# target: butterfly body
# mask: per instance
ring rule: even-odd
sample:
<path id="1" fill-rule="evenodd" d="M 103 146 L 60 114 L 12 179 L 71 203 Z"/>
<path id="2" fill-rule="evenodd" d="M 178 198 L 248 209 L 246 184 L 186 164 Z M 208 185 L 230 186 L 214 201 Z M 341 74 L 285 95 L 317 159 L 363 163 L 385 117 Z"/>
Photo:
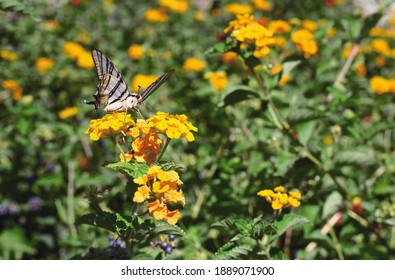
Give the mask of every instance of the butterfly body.
<path id="1" fill-rule="evenodd" d="M 174 70 L 170 70 L 165 73 L 149 86 L 140 93 L 130 93 L 126 83 L 121 74 L 109 58 L 106 57 L 101 51 L 93 50 L 92 55 L 97 71 L 99 82 L 95 96 L 94 94 L 95 101 L 86 102 L 84 103 L 94 105 L 96 110 L 101 106 L 106 104 L 105 111 L 108 112 L 124 112 L 134 108 L 141 104 L 144 100 L 165 82 L 174 72 Z"/>

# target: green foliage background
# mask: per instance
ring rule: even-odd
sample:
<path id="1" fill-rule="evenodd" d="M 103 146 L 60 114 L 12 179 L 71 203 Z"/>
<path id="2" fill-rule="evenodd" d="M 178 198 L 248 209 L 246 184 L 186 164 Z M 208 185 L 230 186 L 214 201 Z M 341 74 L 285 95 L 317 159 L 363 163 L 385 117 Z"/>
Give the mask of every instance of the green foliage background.
<path id="1" fill-rule="evenodd" d="M 156 1 L 115 1 L 111 4 L 100 1 L 82 1 L 75 6 L 68 1 L 22 1 L 0 0 L 0 48 L 17 53 L 18 61 L 0 60 L 0 81 L 17 80 L 23 89 L 23 96 L 31 95 L 33 100 L 14 101 L 5 90 L 0 89 L 0 259 L 68 259 L 86 254 L 89 247 L 108 248 L 108 230 L 91 226 L 87 215 L 83 224 L 75 225 L 78 218 L 90 212 L 87 196 L 99 195 L 98 202 L 106 212 L 131 213 L 130 179 L 104 166 L 120 159 L 112 141 L 91 142 L 85 132 L 91 119 L 100 117 L 104 112 L 96 112 L 82 102 L 95 93 L 97 80 L 95 69 L 81 69 L 63 53 L 63 46 L 67 41 L 80 42 L 87 50 L 98 49 L 110 57 L 128 82 L 138 73 L 158 75 L 174 67 L 177 72 L 147 102 L 152 110 L 187 115 L 190 121 L 199 128 L 195 142 L 173 141 L 163 159 L 176 162 L 184 167 L 180 174 L 187 203 L 177 229 L 143 224 L 152 234 L 141 242 L 139 252 L 131 258 L 204 259 L 225 258 L 248 259 L 272 258 L 329 259 L 395 259 L 395 216 L 394 95 L 375 95 L 369 87 L 369 78 L 377 74 L 394 78 L 394 60 L 388 59 L 385 67 L 378 69 L 371 54 L 358 57 L 367 67 L 366 77 L 359 77 L 350 69 L 340 87 L 332 86 L 345 61 L 342 52 L 347 44 L 353 43 L 359 34 L 364 42 L 371 40 L 367 34 L 377 21 L 373 16 L 364 21 L 358 10 L 341 6 L 329 8 L 321 1 L 305 1 L 301 10 L 297 1 L 276 1 L 273 13 L 254 11 L 256 18 L 265 17 L 269 20 L 297 18 L 317 21 L 324 17 L 337 33 L 333 38 L 326 37 L 326 30 L 318 30 L 314 35 L 319 45 L 319 58 L 304 59 L 302 54 L 295 53 L 284 62 L 294 77 L 282 87 L 278 86 L 278 76 L 264 76 L 263 80 L 271 89 L 269 106 L 252 77 L 243 77 L 240 67 L 232 67 L 221 62 L 218 52 L 226 49 L 219 41 L 222 31 L 234 17 L 222 10 L 230 1 L 191 1 L 189 10 L 184 13 L 170 13 L 168 22 L 154 24 L 144 19 L 145 10 L 158 7 Z M 301 206 L 274 222 L 273 210 L 263 198 L 255 196 L 259 190 L 280 185 L 299 189 L 303 196 Z M 193 73 L 182 70 L 183 62 L 191 56 L 206 61 L 204 72 L 223 70 L 228 74 L 229 84 L 220 92 L 214 90 L 201 72 Z M 168 256 L 148 245 L 162 233 L 170 233 L 178 233 L 176 249 Z M 153 51 L 141 60 L 131 61 L 126 51 L 134 43 Z M 37 73 L 35 63 L 40 56 L 55 60 L 55 66 L 43 76 Z M 280 129 L 272 117 L 270 104 L 275 104 L 277 110 L 290 126 L 289 130 Z M 58 114 L 64 107 L 79 107 L 79 115 L 61 120 Z M 321 231 L 335 213 L 341 213 L 341 218 L 325 235 Z M 193 17 L 200 4 L 208 2 L 209 9 L 203 9 L 205 18 L 197 22 Z M 34 211 L 27 201 L 38 196 L 42 203 L 42 208 Z M 353 197 L 362 198 L 362 211 L 357 213 L 352 208 Z M 60 24 L 60 28 L 48 29 L 44 23 L 55 18 Z M 333 144 L 327 145 L 322 141 L 327 135 L 333 138 Z M 88 42 L 82 42 L 81 34 L 89 34 Z M 278 58 L 282 55 L 273 50 L 270 56 Z M 311 250 L 305 249 L 312 241 L 316 246 Z M 213 7 L 217 7 L 223 12 L 217 16 Z"/>

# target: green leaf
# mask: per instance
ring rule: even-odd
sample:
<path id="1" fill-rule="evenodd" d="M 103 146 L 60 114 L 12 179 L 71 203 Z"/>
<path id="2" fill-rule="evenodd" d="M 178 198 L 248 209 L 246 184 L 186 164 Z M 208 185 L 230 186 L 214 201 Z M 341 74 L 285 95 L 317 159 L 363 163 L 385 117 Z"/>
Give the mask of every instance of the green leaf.
<path id="1" fill-rule="evenodd" d="M 386 219 L 385 218 L 384 223 L 393 227 L 395 227 L 395 218 L 388 218 L 390 219 Z"/>
<path id="2" fill-rule="evenodd" d="M 296 125 L 301 123 L 305 123 L 305 122 L 317 119 L 320 117 L 320 114 L 313 110 L 308 108 L 300 108 L 297 110 L 291 110 L 291 112 L 287 117 L 288 123 L 292 125 Z"/>
<path id="3" fill-rule="evenodd" d="M 142 249 L 134 256 L 133 257 L 134 260 L 154 260 L 158 258 L 163 251 L 161 248 L 156 248 L 148 247 Z"/>
<path id="4" fill-rule="evenodd" d="M 19 12 L 24 14 L 29 15 L 32 20 L 39 21 L 39 19 L 36 15 L 36 13 L 31 3 L 26 3 L 26 1 L 8 0 L 0 0 L 0 10 L 7 11 Z"/>
<path id="5" fill-rule="evenodd" d="M 76 224 L 86 224 L 106 229 L 112 232 L 117 232 L 117 217 L 115 214 L 107 212 L 102 212 L 98 213 L 92 213 L 82 216 L 78 218 Z"/>
<path id="6" fill-rule="evenodd" d="M 216 44 L 212 47 L 205 51 L 207 52 L 204 53 L 208 54 L 225 53 L 228 49 L 227 45 L 225 43 L 221 42 Z"/>
<path id="7" fill-rule="evenodd" d="M 304 146 L 307 145 L 313 134 L 316 129 L 318 123 L 316 122 L 318 121 L 310 121 L 296 126 L 296 128 L 298 132 L 298 138 L 299 140 Z"/>
<path id="8" fill-rule="evenodd" d="M 345 103 L 349 98 L 349 97 L 346 92 L 336 87 L 330 86 L 329 85 L 328 90 L 332 95 L 333 99 L 330 105 L 336 108 Z"/>
<path id="9" fill-rule="evenodd" d="M 129 177 L 133 178 L 137 178 L 140 177 L 148 172 L 149 167 L 147 164 L 143 163 L 131 162 L 133 163 L 122 162 L 119 162 L 115 163 L 107 164 L 106 167 L 111 169 L 122 173 Z"/>
<path id="10" fill-rule="evenodd" d="M 36 249 L 31 246 L 31 241 L 27 240 L 22 229 L 20 228 L 12 228 L 10 229 L 6 229 L 1 232 L 0 237 L 0 252 L 2 255 L 2 259 L 21 259 L 26 254 L 32 254 L 36 253 Z"/>
<path id="11" fill-rule="evenodd" d="M 368 167 L 366 166 L 371 166 L 377 164 L 377 160 L 373 151 L 369 149 L 361 149 L 359 150 L 348 150 L 338 151 L 336 154 L 334 158 L 336 164 L 341 165 L 352 165 L 360 167 L 363 166 Z"/>
<path id="12" fill-rule="evenodd" d="M 328 196 L 328 197 L 324 203 L 323 208 L 322 218 L 325 219 L 330 218 L 328 217 L 332 215 L 336 212 L 340 210 L 343 205 L 343 198 L 339 192 L 335 191 Z"/>
<path id="13" fill-rule="evenodd" d="M 300 59 L 295 61 L 288 61 L 283 63 L 283 67 L 282 74 L 283 75 L 290 73 L 295 67 L 301 63 Z"/>
<path id="14" fill-rule="evenodd" d="M 228 251 L 226 250 L 228 246 L 225 246 L 221 248 L 220 249 L 214 256 L 214 260 L 221 260 L 236 259 L 240 259 L 244 256 L 248 256 L 248 255 L 253 249 L 249 246 L 237 246 Z"/>
<path id="15" fill-rule="evenodd" d="M 282 150 L 278 152 L 277 161 L 276 168 L 277 166 L 277 173 L 279 176 L 283 176 L 293 165 L 298 158 L 299 157 L 295 154 L 285 150 Z"/>
<path id="16" fill-rule="evenodd" d="M 247 56 L 249 57 L 244 58 L 244 61 L 247 66 L 251 69 L 253 69 L 257 66 L 261 64 L 261 60 L 257 58 L 251 54 L 251 55 Z"/>
<path id="17" fill-rule="evenodd" d="M 172 161 L 167 161 L 169 162 L 159 162 L 159 164 L 164 171 L 176 170 L 176 171 L 185 169 L 186 168 L 182 165 L 176 162 Z"/>
<path id="18" fill-rule="evenodd" d="M 362 24 L 360 18 L 352 17 L 346 17 L 348 18 L 341 19 L 341 22 L 342 26 L 348 35 L 349 36 L 354 39 L 358 38 L 360 35 L 361 30 L 362 28 Z"/>
<path id="19" fill-rule="evenodd" d="M 299 207 L 299 214 L 305 217 L 312 222 L 304 227 L 304 232 L 307 233 L 313 230 L 314 228 L 314 224 L 320 219 L 320 215 L 321 207 L 318 205 L 303 205 L 303 203 L 301 207 Z"/>
<path id="20" fill-rule="evenodd" d="M 226 95 L 221 105 L 226 106 L 235 104 L 241 102 L 245 100 L 259 98 L 259 94 L 257 92 L 246 86 L 242 86 L 244 87 L 239 87 L 235 89 Z"/>
<path id="21" fill-rule="evenodd" d="M 62 176 L 60 175 L 62 174 L 50 174 L 52 175 L 47 175 L 43 177 L 40 178 L 35 182 L 37 186 L 60 186 L 64 185 L 64 181 Z"/>
<path id="22" fill-rule="evenodd" d="M 124 236 L 129 228 L 131 228 L 131 223 L 133 218 L 130 216 L 122 216 L 121 214 L 117 213 L 116 214 L 116 221 L 115 228 L 116 226 L 116 231 L 120 236 Z"/>
<path id="23" fill-rule="evenodd" d="M 181 236 L 185 238 L 187 238 L 187 235 L 185 231 L 179 227 L 175 225 L 170 225 L 166 222 L 162 221 L 157 221 L 156 224 L 154 231 L 155 234 L 172 234 Z"/>
<path id="24" fill-rule="evenodd" d="M 391 194 L 395 192 L 395 188 L 394 186 L 389 179 L 390 178 L 385 177 L 382 179 L 374 186 L 373 191 L 374 194 L 379 195 Z"/>
<path id="25" fill-rule="evenodd" d="M 291 229 L 299 227 L 310 222 L 308 219 L 302 216 L 296 214 L 290 213 L 292 214 L 287 214 L 283 216 L 282 220 L 273 222 L 273 225 L 276 229 L 276 234 L 273 235 L 269 237 L 269 242 L 273 242 L 276 240 L 289 229 Z"/>

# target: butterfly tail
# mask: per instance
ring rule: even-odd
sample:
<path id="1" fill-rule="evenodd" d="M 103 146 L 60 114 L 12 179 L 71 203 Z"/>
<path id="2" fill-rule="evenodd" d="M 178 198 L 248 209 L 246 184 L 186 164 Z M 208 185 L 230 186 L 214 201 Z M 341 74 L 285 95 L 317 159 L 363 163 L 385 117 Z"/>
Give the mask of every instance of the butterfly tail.
<path id="1" fill-rule="evenodd" d="M 96 100 L 87 102 L 85 99 L 85 102 L 84 100 L 85 104 L 91 105 L 94 105 L 95 106 L 95 110 L 99 110 L 98 109 L 100 105 L 100 97 L 99 99 L 98 95 L 93 95 L 95 99 Z"/>

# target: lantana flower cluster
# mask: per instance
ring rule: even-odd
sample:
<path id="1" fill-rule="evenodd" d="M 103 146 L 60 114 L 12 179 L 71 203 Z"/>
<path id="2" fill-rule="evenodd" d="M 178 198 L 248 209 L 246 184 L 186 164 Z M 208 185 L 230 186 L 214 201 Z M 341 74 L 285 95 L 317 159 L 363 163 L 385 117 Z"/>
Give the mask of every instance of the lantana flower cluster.
<path id="1" fill-rule="evenodd" d="M 85 132 L 85 134 L 90 134 L 90 139 L 94 141 L 104 138 L 114 137 L 120 135 L 123 137 L 128 136 L 133 138 L 131 149 L 125 154 L 120 155 L 121 161 L 129 161 L 134 158 L 137 162 L 145 162 L 150 165 L 155 161 L 160 151 L 163 141 L 159 136 L 160 133 L 171 139 L 180 138 L 185 138 L 190 142 L 194 141 L 194 136 L 192 132 L 196 132 L 197 128 L 190 123 L 185 115 L 173 115 L 162 112 L 158 112 L 152 117 L 146 120 L 138 119 L 135 123 L 131 116 L 119 111 L 119 113 L 107 114 L 100 119 L 91 120 L 90 126 Z"/>
<path id="2" fill-rule="evenodd" d="M 273 210 L 279 210 L 284 208 L 295 207 L 299 207 L 300 203 L 299 199 L 301 198 L 301 193 L 292 191 L 285 193 L 285 188 L 282 186 L 278 186 L 273 189 L 265 189 L 258 192 L 257 195 L 265 198 L 267 202 L 271 204 Z"/>
<path id="3" fill-rule="evenodd" d="M 369 80 L 370 86 L 373 92 L 379 95 L 381 95 L 389 93 L 395 94 L 395 79 L 387 79 L 379 76 L 375 76 Z"/>
<path id="4" fill-rule="evenodd" d="M 154 166 L 149 167 L 147 174 L 133 180 L 139 186 L 133 197 L 133 201 L 137 203 L 141 203 L 148 201 L 147 207 L 150 214 L 155 220 L 165 220 L 172 225 L 176 224 L 180 216 L 179 210 L 169 210 L 168 203 L 180 204 L 181 206 L 185 206 L 185 197 L 179 187 L 182 183 L 177 172 L 173 170 L 167 171 L 162 170 L 160 166 Z"/>
<path id="5" fill-rule="evenodd" d="M 268 46 L 274 43 L 273 32 L 268 29 L 262 25 L 258 22 L 254 20 L 254 16 L 247 14 L 242 15 L 238 14 L 236 20 L 231 21 L 228 27 L 223 31 L 237 40 L 237 41 L 241 43 L 240 49 L 250 46 L 254 48 L 253 56 L 260 58 L 269 54 L 270 50 Z"/>
<path id="6" fill-rule="evenodd" d="M 90 69 L 94 67 L 94 63 L 90 52 L 85 50 L 85 48 L 79 44 L 74 42 L 66 42 L 63 47 L 63 50 L 67 57 L 76 60 L 78 66 L 85 69 Z"/>
<path id="7" fill-rule="evenodd" d="M 104 138 L 121 136 L 121 140 L 128 136 L 132 138 L 131 148 L 128 152 L 120 154 L 120 161 L 129 161 L 134 158 L 137 162 L 143 162 L 151 166 L 146 174 L 133 180 L 139 186 L 133 197 L 133 201 L 137 203 L 148 201 L 147 207 L 150 214 L 154 219 L 159 220 L 165 219 L 169 224 L 175 224 L 181 216 L 178 210 L 168 210 L 168 204 L 173 203 L 183 207 L 185 204 L 185 199 L 179 187 L 182 183 L 177 172 L 173 170 L 167 171 L 162 170 L 160 166 L 152 165 L 157 161 L 159 153 L 162 152 L 164 140 L 160 136 L 161 134 L 166 136 L 167 140 L 178 138 L 186 138 L 189 142 L 194 141 L 194 136 L 192 132 L 197 132 L 197 128 L 190 123 L 185 115 L 173 115 L 162 112 L 158 112 L 152 117 L 146 120 L 142 119 L 132 120 L 131 115 L 121 112 L 104 115 L 101 119 L 91 120 L 90 127 L 84 132 L 90 135 L 90 139 L 95 141 Z M 123 144 L 127 141 L 119 141 Z"/>
<path id="8" fill-rule="evenodd" d="M 291 39 L 296 45 L 297 49 L 303 51 L 304 55 L 305 58 L 309 58 L 313 55 L 317 53 L 318 49 L 317 43 L 316 42 L 313 38 L 314 35 L 309 31 L 305 29 L 301 29 L 301 30 L 296 31 L 291 34 Z"/>
<path id="9" fill-rule="evenodd" d="M 90 126 L 85 132 L 85 134 L 89 134 L 92 141 L 96 141 L 102 138 L 106 138 L 113 137 L 122 133 L 126 133 L 126 132 L 130 126 L 134 125 L 134 121 L 131 117 L 131 115 L 127 115 L 122 112 L 118 112 L 120 113 L 108 114 L 104 115 L 101 119 L 94 119 L 90 121 Z"/>

